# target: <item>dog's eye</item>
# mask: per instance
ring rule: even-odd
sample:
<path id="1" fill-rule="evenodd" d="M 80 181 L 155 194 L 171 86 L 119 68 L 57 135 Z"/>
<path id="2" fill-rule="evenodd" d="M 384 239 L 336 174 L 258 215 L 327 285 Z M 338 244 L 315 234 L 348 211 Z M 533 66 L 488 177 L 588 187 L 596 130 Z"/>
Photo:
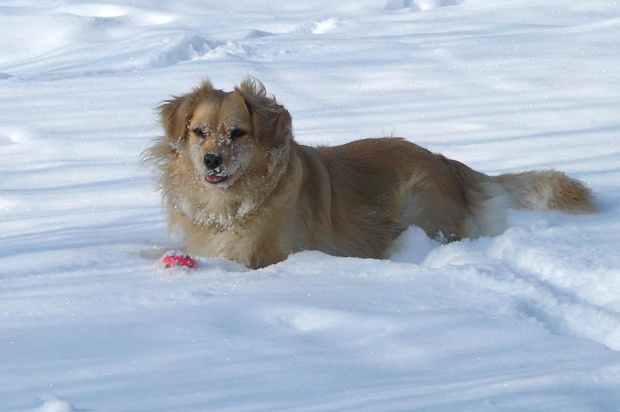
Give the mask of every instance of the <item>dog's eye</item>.
<path id="1" fill-rule="evenodd" d="M 233 129 L 230 133 L 230 138 L 234 140 L 242 137 L 246 135 L 247 133 L 245 130 L 241 129 Z"/>
<path id="2" fill-rule="evenodd" d="M 196 137 L 203 139 L 205 138 L 207 133 L 206 132 L 205 130 L 198 128 L 196 128 L 192 130 L 192 131 Z"/>

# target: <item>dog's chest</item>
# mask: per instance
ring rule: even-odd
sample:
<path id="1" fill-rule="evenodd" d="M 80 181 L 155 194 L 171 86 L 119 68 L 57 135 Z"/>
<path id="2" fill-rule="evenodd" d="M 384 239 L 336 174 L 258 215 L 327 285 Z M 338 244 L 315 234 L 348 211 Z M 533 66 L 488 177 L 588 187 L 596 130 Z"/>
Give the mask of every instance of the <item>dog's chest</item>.
<path id="1" fill-rule="evenodd" d="M 212 227 L 209 234 L 200 246 L 200 250 L 195 252 L 205 256 L 218 257 L 223 258 L 241 263 L 249 267 L 258 267 L 273 263 L 283 259 L 290 251 L 283 250 L 279 241 L 280 231 L 269 228 L 264 223 L 264 221 L 260 221 L 259 224 L 248 224 L 243 227 L 237 227 L 229 229 L 216 229 Z"/>

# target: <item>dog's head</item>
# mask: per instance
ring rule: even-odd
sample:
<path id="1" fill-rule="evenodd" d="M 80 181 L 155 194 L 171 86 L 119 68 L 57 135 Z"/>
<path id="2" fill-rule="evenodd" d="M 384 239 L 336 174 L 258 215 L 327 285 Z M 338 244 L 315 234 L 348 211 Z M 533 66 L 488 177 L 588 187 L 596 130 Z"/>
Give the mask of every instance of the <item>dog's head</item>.
<path id="1" fill-rule="evenodd" d="M 270 172 L 274 161 L 292 138 L 292 126 L 290 114 L 284 107 L 276 102 L 275 98 L 267 96 L 264 86 L 256 80 L 247 77 L 232 93 L 214 89 L 208 80 L 190 93 L 164 102 L 159 109 L 164 130 L 174 150 L 190 156 L 196 172 L 207 187 L 227 188 L 250 180 L 252 176 L 264 176 Z"/>

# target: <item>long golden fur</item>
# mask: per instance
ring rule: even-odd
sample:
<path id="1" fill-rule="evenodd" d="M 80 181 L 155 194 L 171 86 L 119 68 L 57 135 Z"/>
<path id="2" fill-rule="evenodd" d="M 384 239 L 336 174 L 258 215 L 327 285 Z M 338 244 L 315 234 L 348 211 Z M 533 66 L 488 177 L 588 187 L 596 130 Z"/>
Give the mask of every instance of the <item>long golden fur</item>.
<path id="1" fill-rule="evenodd" d="M 411 224 L 425 230 L 428 235 L 444 241 L 502 233 L 504 229 L 504 214 L 507 207 L 535 210 L 556 210 L 572 213 L 586 213 L 594 210 L 590 192 L 582 183 L 556 171 L 538 171 L 490 176 L 475 171 L 461 163 L 433 153 L 405 140 L 397 138 L 365 139 L 334 147 L 311 147 L 298 144 L 293 138 L 291 117 L 288 111 L 266 92 L 264 86 L 256 80 L 247 77 L 232 93 L 216 90 L 208 80 L 189 93 L 163 102 L 159 109 L 165 134 L 145 153 L 145 160 L 156 165 L 171 232 L 179 234 L 184 248 L 191 254 L 208 257 L 223 257 L 256 269 L 284 260 L 289 254 L 306 249 L 319 250 L 332 255 L 374 258 L 383 258 L 391 242 Z"/>

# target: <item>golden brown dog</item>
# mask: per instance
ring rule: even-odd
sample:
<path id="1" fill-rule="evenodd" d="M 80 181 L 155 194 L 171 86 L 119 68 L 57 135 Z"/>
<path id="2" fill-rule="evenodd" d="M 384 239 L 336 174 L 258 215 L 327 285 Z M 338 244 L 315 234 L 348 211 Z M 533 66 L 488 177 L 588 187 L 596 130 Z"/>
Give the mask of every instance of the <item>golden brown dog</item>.
<path id="1" fill-rule="evenodd" d="M 535 210 L 556 210 L 572 213 L 586 213 L 594 210 L 590 192 L 582 183 L 556 171 L 535 171 L 491 177 L 477 172 L 458 162 L 433 153 L 405 140 L 396 138 L 365 139 L 334 147 L 311 147 L 300 145 L 293 140 L 292 124 L 289 112 L 272 97 L 267 95 L 263 84 L 249 77 L 231 92 L 216 90 L 208 80 L 190 93 L 164 102 L 159 108 L 165 133 L 145 154 L 145 160 L 155 164 L 160 174 L 160 184 L 171 230 L 178 232 L 188 253 L 206 257 L 222 257 L 256 268 L 282 261 L 291 253 L 307 249 L 319 250 L 332 255 L 374 258 L 383 258 L 390 243 L 411 224 L 424 229 L 429 236 L 446 241 L 501 233 L 504 229 L 504 214 L 507 207 Z"/>

